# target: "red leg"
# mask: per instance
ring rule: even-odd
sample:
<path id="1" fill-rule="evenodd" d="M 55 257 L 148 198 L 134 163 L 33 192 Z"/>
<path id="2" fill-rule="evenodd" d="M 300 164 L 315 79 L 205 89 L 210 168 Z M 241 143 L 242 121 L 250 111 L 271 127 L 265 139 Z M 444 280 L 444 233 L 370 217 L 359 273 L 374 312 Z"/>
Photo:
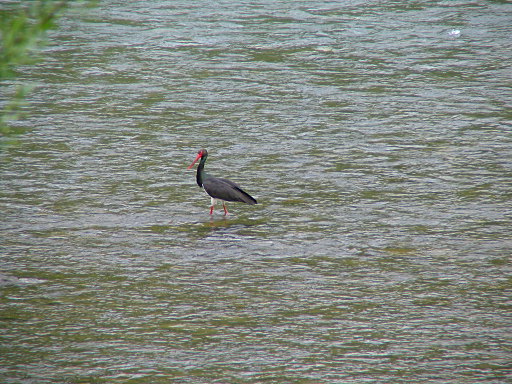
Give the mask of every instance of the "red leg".
<path id="1" fill-rule="evenodd" d="M 211 198 L 210 214 L 211 215 L 212 215 L 214 210 L 215 202 L 216 204 L 216 198 L 215 200 L 212 196 Z"/>
<path id="2" fill-rule="evenodd" d="M 228 211 L 226 206 L 224 202 L 223 201 L 223 206 L 225 214 L 226 216 L 228 213 Z"/>

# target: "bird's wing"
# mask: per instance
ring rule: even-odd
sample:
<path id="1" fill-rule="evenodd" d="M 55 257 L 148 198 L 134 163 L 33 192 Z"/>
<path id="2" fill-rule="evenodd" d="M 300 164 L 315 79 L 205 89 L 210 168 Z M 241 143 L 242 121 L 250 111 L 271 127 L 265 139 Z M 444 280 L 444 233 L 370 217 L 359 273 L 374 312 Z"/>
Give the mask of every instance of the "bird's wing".
<path id="1" fill-rule="evenodd" d="M 210 177 L 203 181 L 203 186 L 205 190 L 211 197 L 227 201 L 243 202 L 249 204 L 257 204 L 257 200 L 244 191 L 235 183 L 229 180 L 220 178 Z"/>

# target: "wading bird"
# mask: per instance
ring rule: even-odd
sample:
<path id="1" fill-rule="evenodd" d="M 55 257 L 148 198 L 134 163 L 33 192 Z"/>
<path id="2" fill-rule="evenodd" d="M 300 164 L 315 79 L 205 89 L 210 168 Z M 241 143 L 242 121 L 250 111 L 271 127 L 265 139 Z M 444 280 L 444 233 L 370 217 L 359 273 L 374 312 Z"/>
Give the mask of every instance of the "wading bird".
<path id="1" fill-rule="evenodd" d="M 228 212 L 225 202 L 227 201 L 234 202 L 241 202 L 253 205 L 258 203 L 255 199 L 240 188 L 238 185 L 231 181 L 226 179 L 213 177 L 207 174 L 204 170 L 204 166 L 206 162 L 208 154 L 207 149 L 200 149 L 193 163 L 186 169 L 191 169 L 200 158 L 200 162 L 197 168 L 196 180 L 198 185 L 203 188 L 211 198 L 210 215 L 213 214 L 215 204 L 217 199 L 222 201 L 224 211 L 227 216 Z"/>

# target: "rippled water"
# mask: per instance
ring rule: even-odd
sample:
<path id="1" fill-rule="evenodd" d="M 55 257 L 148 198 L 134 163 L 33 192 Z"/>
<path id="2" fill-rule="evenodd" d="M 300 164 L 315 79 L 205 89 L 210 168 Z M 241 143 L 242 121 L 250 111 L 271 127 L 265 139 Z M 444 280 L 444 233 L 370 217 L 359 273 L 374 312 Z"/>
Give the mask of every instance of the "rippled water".
<path id="1" fill-rule="evenodd" d="M 510 379 L 512 310 L 511 252 L 512 140 L 510 76 L 512 57 L 512 7 L 502 1 L 252 1 L 194 3 L 187 1 L 104 1 L 93 9 L 72 8 L 61 19 L 40 64 L 22 68 L 18 82 L 35 84 L 26 118 L 12 124 L 26 130 L 16 145 L 1 144 L 1 154 L 0 374 L 2 382 L 259 383 L 440 382 L 444 383 L 505 382 Z M 209 199 L 196 185 L 194 172 L 185 170 L 202 146 L 211 152 L 205 168 L 214 175 L 233 179 L 260 201 L 258 205 L 228 204 L 232 214 L 224 218 L 220 204 L 212 218 L 208 215 Z"/>

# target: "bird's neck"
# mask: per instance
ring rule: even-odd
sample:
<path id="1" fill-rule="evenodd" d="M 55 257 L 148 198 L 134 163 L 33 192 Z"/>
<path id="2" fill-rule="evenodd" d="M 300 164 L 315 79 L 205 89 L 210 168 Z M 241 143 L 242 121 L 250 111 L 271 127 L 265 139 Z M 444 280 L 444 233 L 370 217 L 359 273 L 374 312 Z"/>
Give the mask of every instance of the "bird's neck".
<path id="1" fill-rule="evenodd" d="M 203 157 L 200 162 L 197 168 L 196 178 L 197 184 L 201 187 L 202 187 L 204 179 L 208 178 L 204 170 L 204 166 L 207 158 Z"/>

